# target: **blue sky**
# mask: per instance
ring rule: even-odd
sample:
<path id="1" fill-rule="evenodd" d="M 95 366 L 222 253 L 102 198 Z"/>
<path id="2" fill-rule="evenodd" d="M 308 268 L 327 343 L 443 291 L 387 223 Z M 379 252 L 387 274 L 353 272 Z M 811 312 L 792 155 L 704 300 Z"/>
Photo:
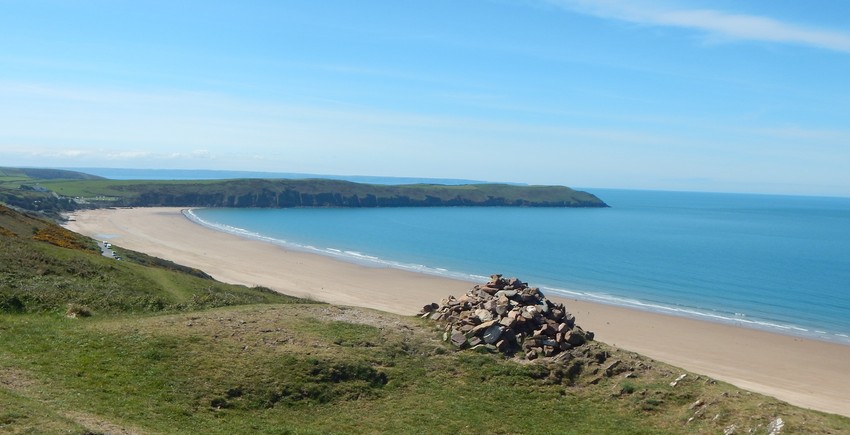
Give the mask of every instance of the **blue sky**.
<path id="1" fill-rule="evenodd" d="M 850 196 L 850 3 L 843 1 L 576 1 L 572 0 L 284 1 L 240 1 L 0 0 L 0 165 L 19 166 L 217 169 L 393 176 L 442 177 L 594 187 L 832 195 Z"/>

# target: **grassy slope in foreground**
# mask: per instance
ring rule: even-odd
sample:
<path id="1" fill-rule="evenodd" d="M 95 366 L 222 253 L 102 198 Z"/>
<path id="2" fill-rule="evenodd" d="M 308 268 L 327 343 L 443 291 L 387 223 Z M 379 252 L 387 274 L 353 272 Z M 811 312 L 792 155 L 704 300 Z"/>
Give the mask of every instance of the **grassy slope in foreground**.
<path id="1" fill-rule="evenodd" d="M 128 250 L 118 249 L 128 261 L 117 261 L 101 256 L 94 241 L 49 222 L 22 214 L 0 204 L 0 236 L 2 243 L 0 254 L 0 311 L 20 313 L 50 312 L 63 313 L 68 304 L 81 305 L 100 313 L 171 311 L 249 303 L 281 302 L 293 299 L 268 290 L 253 289 L 225 284 L 212 280 L 203 272 Z"/>
<path id="2" fill-rule="evenodd" d="M 495 355 L 453 351 L 437 339 L 441 332 L 424 320 L 366 310 L 314 304 L 257 289 L 231 286 L 180 271 L 179 266 L 153 267 L 108 259 L 91 250 L 91 240 L 6 209 L 0 209 L 0 300 L 6 301 L 0 309 L 0 432 L 143 433 L 609 433 L 720 433 L 734 426 L 737 433 L 766 433 L 768 425 L 782 418 L 785 433 L 848 433 L 850 419 L 804 410 L 691 373 L 674 387 L 669 384 L 684 371 L 598 342 L 576 348 L 569 362 L 557 364 L 521 364 Z M 86 304 L 93 316 L 73 319 L 65 317 L 66 303 Z M 33 239 L 33 232 L 52 234 L 43 241 Z"/>
<path id="3" fill-rule="evenodd" d="M 321 179 L 287 180 L 243 179 L 239 180 L 148 181 L 130 180 L 80 180 L 46 181 L 41 184 L 62 196 L 95 199 L 104 205 L 127 206 L 196 206 L 219 207 L 399 207 L 422 206 L 531 206 L 554 207 L 606 207 L 605 203 L 593 195 L 561 186 L 519 186 L 500 184 L 483 184 L 454 186 L 426 184 L 404 185 L 381 185 L 356 183 L 345 181 Z"/>

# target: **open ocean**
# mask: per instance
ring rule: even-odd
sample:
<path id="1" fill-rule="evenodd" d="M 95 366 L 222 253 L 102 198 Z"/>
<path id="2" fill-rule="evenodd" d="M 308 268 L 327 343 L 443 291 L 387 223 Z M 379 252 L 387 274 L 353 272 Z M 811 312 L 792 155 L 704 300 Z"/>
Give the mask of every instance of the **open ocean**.
<path id="1" fill-rule="evenodd" d="M 224 231 L 376 267 L 392 267 L 482 282 L 492 273 L 516 276 L 550 294 L 734 324 L 850 345 L 850 198 L 588 189 L 613 207 L 603 209 L 504 208 L 270 209 L 196 209 L 192 215 L 200 222 Z"/>

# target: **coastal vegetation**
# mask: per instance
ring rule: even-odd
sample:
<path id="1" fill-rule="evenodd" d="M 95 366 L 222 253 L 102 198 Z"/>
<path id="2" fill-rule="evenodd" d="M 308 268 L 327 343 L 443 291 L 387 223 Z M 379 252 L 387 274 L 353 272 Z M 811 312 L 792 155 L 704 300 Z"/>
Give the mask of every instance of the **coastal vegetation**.
<path id="1" fill-rule="evenodd" d="M 493 352 L 459 351 L 441 339 L 443 329 L 430 320 L 312 302 L 268 291 L 220 283 L 201 272 L 116 246 L 124 261 L 101 256 L 94 240 L 56 227 L 53 223 L 0 205 L 0 433 L 438 433 L 630 433 L 634 434 L 693 433 L 767 433 L 779 427 L 782 433 L 845 433 L 850 431 L 850 419 L 799 408 L 594 341 L 575 348 L 568 358 L 521 363 Z"/>
<path id="2" fill-rule="evenodd" d="M 78 172 L 51 169 L 15 168 L 0 167 L 0 202 L 10 206 L 39 213 L 43 215 L 58 218 L 62 212 L 72 211 L 80 207 L 78 203 L 71 198 L 62 197 L 51 192 L 39 184 L 43 181 L 56 180 L 76 180 L 97 179 L 98 177 Z"/>
<path id="3" fill-rule="evenodd" d="M 2 242 L 0 253 L 0 310 L 18 313 L 64 313 L 68 305 L 82 306 L 96 313 L 165 312 L 251 303 L 287 302 L 296 300 L 265 289 L 249 289 L 217 282 L 201 271 L 129 250 L 116 248 L 125 260 L 117 261 L 100 255 L 100 250 L 93 240 L 65 229 L 51 222 L 13 210 L 0 204 L 0 235 Z"/>
<path id="4" fill-rule="evenodd" d="M 23 209 L 42 212 L 55 217 L 62 212 L 81 208 L 141 206 L 220 207 L 254 207 L 277 208 L 300 207 L 405 207 L 472 206 L 553 207 L 607 207 L 605 203 L 592 194 L 561 186 L 524 186 L 501 184 L 442 185 L 434 184 L 384 185 L 325 179 L 259 179 L 159 181 L 139 180 L 109 180 L 71 171 L 0 168 L 0 201 Z"/>

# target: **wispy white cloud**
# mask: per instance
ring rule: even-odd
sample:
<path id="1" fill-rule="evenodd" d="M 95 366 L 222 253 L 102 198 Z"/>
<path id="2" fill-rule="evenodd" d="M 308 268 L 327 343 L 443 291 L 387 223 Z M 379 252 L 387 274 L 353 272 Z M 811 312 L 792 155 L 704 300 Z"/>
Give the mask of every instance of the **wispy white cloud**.
<path id="1" fill-rule="evenodd" d="M 97 148 L 85 149 L 62 149 L 40 148 L 4 145 L 0 144 L 0 153 L 12 156 L 20 156 L 38 158 L 78 160 L 94 158 L 107 161 L 118 160 L 122 161 L 143 160 L 176 160 L 199 159 L 210 159 L 216 157 L 207 150 L 197 150 L 185 152 L 159 153 L 141 150 L 113 150 Z"/>
<path id="2" fill-rule="evenodd" d="M 643 25 L 664 26 L 690 29 L 703 32 L 715 39 L 759 41 L 805 45 L 830 50 L 850 53 L 850 33 L 801 25 L 764 16 L 741 14 L 717 10 L 679 8 L 647 2 L 627 2 L 607 0 L 545 0 L 548 2 L 562 8 L 603 18 L 630 22 Z"/>
<path id="3" fill-rule="evenodd" d="M 780 127 L 754 129 L 754 133 L 778 138 L 791 139 L 810 141 L 810 143 L 831 145 L 836 144 L 840 144 L 845 145 L 850 142 L 850 130 L 840 130 L 820 129 L 806 128 L 798 126 L 784 126 Z"/>

